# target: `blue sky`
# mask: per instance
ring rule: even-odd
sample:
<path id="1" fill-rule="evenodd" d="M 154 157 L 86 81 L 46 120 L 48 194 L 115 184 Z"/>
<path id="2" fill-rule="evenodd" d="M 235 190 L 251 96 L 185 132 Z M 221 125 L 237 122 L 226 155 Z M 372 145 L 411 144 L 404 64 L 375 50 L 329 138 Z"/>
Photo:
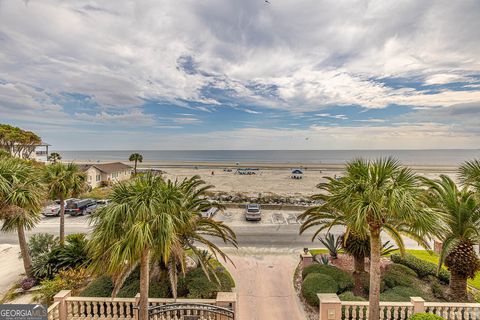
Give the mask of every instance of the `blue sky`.
<path id="1" fill-rule="evenodd" d="M 270 0 L 271 5 L 261 0 L 226 1 L 222 0 L 139 0 L 135 1 L 43 0 L 16 1 L 0 0 L 0 121 L 35 131 L 58 150 L 130 149 L 389 149 L 480 148 L 480 1 L 378 1 Z"/>

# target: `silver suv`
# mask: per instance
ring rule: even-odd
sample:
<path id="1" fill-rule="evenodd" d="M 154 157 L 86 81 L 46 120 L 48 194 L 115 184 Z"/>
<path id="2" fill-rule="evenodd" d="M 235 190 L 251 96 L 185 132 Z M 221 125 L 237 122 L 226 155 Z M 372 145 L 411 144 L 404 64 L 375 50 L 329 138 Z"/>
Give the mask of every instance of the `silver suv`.
<path id="1" fill-rule="evenodd" d="M 246 206 L 245 217 L 247 221 L 259 221 L 261 220 L 261 216 L 260 205 L 258 204 L 247 204 Z"/>

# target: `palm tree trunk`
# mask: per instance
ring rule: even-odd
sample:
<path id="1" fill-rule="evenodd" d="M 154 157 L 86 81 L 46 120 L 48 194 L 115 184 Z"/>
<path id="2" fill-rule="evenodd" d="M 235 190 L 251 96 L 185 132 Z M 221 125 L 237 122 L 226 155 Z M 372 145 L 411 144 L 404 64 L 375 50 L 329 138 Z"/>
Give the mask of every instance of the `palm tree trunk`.
<path id="1" fill-rule="evenodd" d="M 450 285 L 449 283 L 450 293 L 450 297 L 452 301 L 456 301 L 461 302 L 467 301 L 467 278 L 452 270 L 451 269 Z"/>
<path id="2" fill-rule="evenodd" d="M 63 198 L 64 197 L 60 197 L 60 246 L 64 246 L 65 240 L 65 202 Z"/>
<path id="3" fill-rule="evenodd" d="M 362 279 L 365 273 L 365 258 L 362 254 L 362 256 L 354 256 L 354 270 L 353 274 L 354 280 L 354 286 L 353 293 L 357 296 L 361 296 L 363 292 L 363 283 Z"/>
<path id="4" fill-rule="evenodd" d="M 149 283 L 149 248 L 144 248 L 141 255 L 140 270 L 140 299 L 139 304 L 140 320 L 148 320 L 148 305 Z"/>
<path id="5" fill-rule="evenodd" d="M 18 236 L 20 249 L 23 262 L 26 275 L 30 277 L 32 270 L 32 262 L 28 251 L 28 247 L 25 235 L 25 232 L 22 224 L 17 225 L 17 230 Z"/>
<path id="6" fill-rule="evenodd" d="M 371 227 L 370 230 L 370 244 L 371 248 L 370 261 L 370 274 L 369 297 L 369 320 L 379 320 L 380 318 L 379 302 L 380 290 L 380 252 L 381 248 L 380 229 L 377 227 Z"/>
<path id="7" fill-rule="evenodd" d="M 134 176 L 138 175 L 137 174 L 137 161 L 135 158 L 134 167 Z"/>

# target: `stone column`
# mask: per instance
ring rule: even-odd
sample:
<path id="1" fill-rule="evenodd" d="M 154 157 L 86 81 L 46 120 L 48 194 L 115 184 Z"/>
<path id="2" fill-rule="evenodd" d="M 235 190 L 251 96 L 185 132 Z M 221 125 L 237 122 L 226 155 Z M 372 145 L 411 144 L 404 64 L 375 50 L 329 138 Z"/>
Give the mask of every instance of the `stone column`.
<path id="1" fill-rule="evenodd" d="M 135 296 L 134 313 L 134 320 L 139 320 L 139 309 L 140 297 L 140 293 L 137 293 Z"/>
<path id="2" fill-rule="evenodd" d="M 319 301 L 319 320 L 341 320 L 342 315 L 342 311 L 341 302 L 339 298 L 336 294 L 317 294 Z"/>
<path id="3" fill-rule="evenodd" d="M 301 251 L 303 252 L 300 254 L 301 261 L 302 263 L 302 267 L 304 268 L 312 264 L 313 262 L 313 257 L 310 252 L 305 253 L 305 252 Z"/>
<path id="4" fill-rule="evenodd" d="M 413 305 L 413 312 L 414 314 L 418 313 L 422 313 L 425 312 L 425 307 L 424 305 L 425 301 L 423 298 L 419 297 L 410 297 L 410 300 Z"/>
<path id="5" fill-rule="evenodd" d="M 234 319 L 239 319 L 237 313 L 237 293 L 235 292 L 219 292 L 217 293 L 216 302 L 216 306 L 231 309 L 234 313 Z M 227 319 L 227 317 L 220 317 L 220 319 Z"/>
<path id="6" fill-rule="evenodd" d="M 61 290 L 61 291 L 57 293 L 54 297 L 54 302 L 58 302 L 59 304 L 59 320 L 67 320 L 67 317 L 68 313 L 66 299 L 71 296 L 71 290 Z"/>

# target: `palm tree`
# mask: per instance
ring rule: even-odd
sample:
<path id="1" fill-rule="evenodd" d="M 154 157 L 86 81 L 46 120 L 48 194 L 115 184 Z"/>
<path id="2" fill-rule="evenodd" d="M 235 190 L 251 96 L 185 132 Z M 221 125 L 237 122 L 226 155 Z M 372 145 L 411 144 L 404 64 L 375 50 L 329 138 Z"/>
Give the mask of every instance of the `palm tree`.
<path id="1" fill-rule="evenodd" d="M 20 249 L 25 271 L 27 275 L 31 275 L 32 268 L 32 264 L 25 235 L 25 230 L 31 230 L 40 220 L 40 212 L 43 196 L 43 191 L 37 170 L 25 162 L 15 158 L 0 158 L 0 219 L 3 219 L 2 231 L 17 231 Z"/>
<path id="2" fill-rule="evenodd" d="M 49 197 L 52 200 L 60 199 L 60 245 L 63 246 L 65 241 L 65 200 L 70 197 L 79 195 L 82 192 L 87 188 L 86 177 L 85 173 L 81 172 L 78 167 L 78 166 L 73 163 L 66 164 L 62 163 L 55 163 L 45 167 L 44 170 L 42 179 L 46 186 Z"/>
<path id="3" fill-rule="evenodd" d="M 340 209 L 344 216 L 345 224 L 351 231 L 360 234 L 367 232 L 370 239 L 370 263 L 369 320 L 379 320 L 380 270 L 380 259 L 382 246 L 380 233 L 385 232 L 396 242 L 400 250 L 404 250 L 402 234 L 407 233 L 413 234 L 417 241 L 425 239 L 427 235 L 433 233 L 438 224 L 437 215 L 421 207 L 419 180 L 412 170 L 401 166 L 397 161 L 391 158 L 385 158 L 372 161 L 360 159 L 347 163 L 345 176 L 338 180 L 331 179 L 331 192 L 328 197 L 329 207 Z"/>
<path id="4" fill-rule="evenodd" d="M 141 154 L 137 153 L 130 154 L 129 161 L 134 161 L 134 176 L 136 176 L 137 172 L 137 162 L 143 162 L 143 156 Z"/>
<path id="5" fill-rule="evenodd" d="M 426 203 L 437 211 L 444 215 L 444 228 L 436 235 L 443 243 L 439 261 L 439 270 L 444 263 L 451 273 L 450 286 L 450 294 L 452 299 L 464 302 L 467 298 L 467 278 L 475 278 L 475 273 L 480 270 L 480 262 L 474 250 L 474 244 L 480 242 L 480 202 L 473 191 L 467 187 L 459 189 L 453 180 L 449 176 L 441 175 L 439 180 L 435 180 L 423 179 L 428 188 L 426 198 Z"/>
<path id="6" fill-rule="evenodd" d="M 214 253 L 226 258 L 225 254 L 205 236 L 221 237 L 225 242 L 236 244 L 235 235 L 228 227 L 211 219 L 202 218 L 200 213 L 208 204 L 203 195 L 211 186 L 203 186 L 203 182 L 196 177 L 178 182 L 166 181 L 160 176 L 148 174 L 143 177 L 137 177 L 129 181 L 121 182 L 113 187 L 110 204 L 94 213 L 91 217 L 93 228 L 90 245 L 93 261 L 91 265 L 96 271 L 111 274 L 115 284 L 112 295 L 115 296 L 132 270 L 139 264 L 140 268 L 140 316 L 142 320 L 148 318 L 148 288 L 150 276 L 149 265 L 154 261 L 154 269 L 161 262 L 160 266 L 167 270 L 172 286 L 173 295 L 176 296 L 176 283 L 179 272 L 184 272 L 185 262 L 185 251 L 190 248 L 198 257 L 202 253 L 195 247 L 195 242 L 203 244 Z M 202 268 L 208 271 L 211 266 L 202 260 Z"/>
<path id="7" fill-rule="evenodd" d="M 461 182 L 465 185 L 474 188 L 476 192 L 480 194 L 480 159 L 475 159 L 477 160 L 467 161 L 460 166 L 459 170 L 459 174 Z"/>
<path id="8" fill-rule="evenodd" d="M 48 160 L 52 162 L 52 163 L 56 163 L 62 159 L 61 155 L 59 153 L 53 152 L 48 156 Z"/>

